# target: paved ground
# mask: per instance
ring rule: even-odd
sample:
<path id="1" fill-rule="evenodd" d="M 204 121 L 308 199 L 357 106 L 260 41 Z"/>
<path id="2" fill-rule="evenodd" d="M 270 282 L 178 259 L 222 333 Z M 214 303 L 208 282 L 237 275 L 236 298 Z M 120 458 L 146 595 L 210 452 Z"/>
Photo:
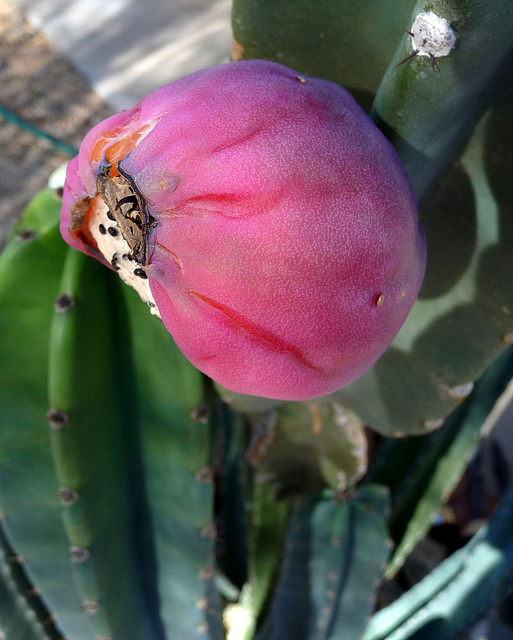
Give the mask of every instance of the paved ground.
<path id="1" fill-rule="evenodd" d="M 27 16 L 84 74 L 104 99 L 118 110 L 129 106 L 152 90 L 177 78 L 202 68 L 228 60 L 231 46 L 230 8 L 232 0 L 108 0 L 17 0 L 17 4 L 24 10 Z"/>
<path id="2" fill-rule="evenodd" d="M 14 114 L 44 132 L 77 146 L 92 125 L 114 112 L 132 105 L 136 100 L 155 88 L 200 68 L 228 60 L 231 41 L 229 14 L 231 0 L 109 0 L 37 0 L 0 0 L 0 104 Z M 30 198 L 46 185 L 49 175 L 68 157 L 48 143 L 10 123 L 0 116 L 0 249 L 4 244 L 10 227 Z"/>

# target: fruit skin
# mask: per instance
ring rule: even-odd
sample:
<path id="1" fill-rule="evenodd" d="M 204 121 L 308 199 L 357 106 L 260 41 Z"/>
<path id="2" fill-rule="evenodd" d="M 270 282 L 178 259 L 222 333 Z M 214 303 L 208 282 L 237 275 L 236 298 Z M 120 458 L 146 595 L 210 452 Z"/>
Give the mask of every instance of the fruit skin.
<path id="1" fill-rule="evenodd" d="M 305 77 L 281 65 L 264 61 L 245 61 L 216 66 L 193 74 L 151 93 L 131 109 L 99 123 L 84 139 L 78 156 L 68 167 L 61 217 L 61 234 L 69 244 L 101 259 L 84 228 L 70 231 L 70 213 L 76 205 L 105 207 L 97 191 L 97 176 L 108 164 L 126 176 L 156 224 L 147 234 L 147 259 L 141 263 L 163 321 L 184 354 L 196 367 L 227 388 L 242 393 L 286 400 L 306 399 L 324 395 L 352 382 L 380 357 L 400 328 L 418 294 L 425 269 L 425 238 L 418 221 L 414 192 L 391 145 L 344 89 L 331 82 Z"/>

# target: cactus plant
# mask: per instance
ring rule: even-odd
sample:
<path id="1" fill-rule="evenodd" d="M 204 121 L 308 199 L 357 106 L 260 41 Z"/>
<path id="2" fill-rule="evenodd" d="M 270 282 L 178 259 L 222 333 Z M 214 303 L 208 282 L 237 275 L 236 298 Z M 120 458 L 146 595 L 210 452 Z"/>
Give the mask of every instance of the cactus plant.
<path id="1" fill-rule="evenodd" d="M 303 118 L 305 90 L 313 102 L 327 95 L 364 129 L 390 161 L 407 202 L 405 264 L 413 264 L 409 299 L 368 365 L 391 339 L 415 297 L 423 268 L 423 251 L 407 179 L 397 163 L 398 156 L 416 191 L 428 249 L 427 271 L 419 297 L 391 346 L 365 374 L 341 389 L 342 379 L 321 389 L 277 375 L 245 384 L 239 368 L 213 382 L 187 361 L 164 326 L 117 276 L 107 250 L 88 233 L 88 218 L 99 211 L 106 234 L 111 225 L 128 245 L 151 286 L 141 296 L 157 306 L 170 331 L 176 333 L 167 301 L 163 304 L 150 249 L 139 239 L 160 231 L 171 252 L 172 235 L 164 218 L 153 228 L 157 185 L 168 188 L 169 203 L 181 191 L 158 172 L 170 161 L 154 132 L 184 125 L 163 118 L 140 130 L 137 107 L 93 129 L 69 167 L 61 229 L 69 243 L 101 259 L 97 261 L 65 244 L 59 230 L 60 196 L 49 188 L 29 203 L 0 258 L 0 640 L 255 640 L 386 640 L 459 637 L 511 589 L 511 487 L 487 525 L 468 543 L 394 603 L 375 613 L 373 604 L 379 579 L 391 579 L 432 523 L 467 464 L 494 404 L 512 379 L 512 202 L 513 9 L 509 1 L 443 0 L 395 1 L 233 0 L 234 60 L 257 58 L 269 61 L 221 66 L 175 84 L 181 101 L 193 95 L 192 110 L 224 124 L 214 135 L 235 141 L 256 111 L 253 92 L 229 88 L 234 69 L 250 69 L 253 81 L 284 83 L 275 102 L 272 91 L 256 95 L 259 106 Z M 275 173 L 289 179 L 307 168 L 325 180 L 312 111 L 300 121 L 309 129 L 308 154 L 286 156 L 296 169 L 287 175 L 272 128 L 265 131 L 261 147 Z M 190 243 L 191 259 L 220 278 L 220 265 L 230 252 L 213 261 L 220 239 L 211 232 L 201 246 Z M 188 193 L 197 207 L 223 207 L 223 222 L 236 223 L 237 202 L 213 200 L 206 188 Z M 131 136 L 109 146 L 101 136 L 133 116 Z M 268 240 L 267 231 L 251 218 L 236 229 Z M 397 155 L 344 90 L 331 83 L 348 88 L 393 145 Z M 329 165 L 342 152 L 337 135 L 329 135 Z M 164 89 L 140 104 L 152 109 L 174 89 Z M 404 237 L 389 238 L 400 265 Z M 145 172 L 141 154 L 153 149 L 152 172 Z M 243 167 L 237 143 L 224 156 Z M 368 447 L 370 428 L 382 435 L 380 445 Z M 257 194 L 272 209 L 266 181 Z M 293 317 L 280 299 L 277 309 L 285 322 Z M 192 163 L 198 170 L 187 184 L 196 184 L 205 165 Z M 157 263 L 161 270 L 177 264 L 173 256 Z M 320 282 L 308 280 L 307 304 Z M 117 169 L 100 162 L 104 148 Z M 340 284 L 327 277 L 329 298 Z M 213 98 L 231 95 L 230 109 Z M 200 335 L 206 318 L 202 311 L 195 332 Z M 278 248 L 290 258 L 286 237 Z M 296 150 L 303 133 L 285 147 Z M 217 177 L 207 148 L 211 179 Z M 314 114 L 332 114 L 330 105 Z M 179 344 L 190 357 L 187 340 Z M 211 89 L 223 77 L 223 89 Z"/>

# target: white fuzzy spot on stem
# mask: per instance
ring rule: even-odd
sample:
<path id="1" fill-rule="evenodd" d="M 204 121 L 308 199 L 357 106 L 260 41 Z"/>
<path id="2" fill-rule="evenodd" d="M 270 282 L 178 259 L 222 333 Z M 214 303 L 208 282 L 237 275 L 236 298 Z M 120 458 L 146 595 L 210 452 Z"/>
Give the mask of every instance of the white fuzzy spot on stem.
<path id="1" fill-rule="evenodd" d="M 411 38 L 413 50 L 417 51 L 417 55 L 433 58 L 447 56 L 454 47 L 456 41 L 456 37 L 447 19 L 437 16 L 434 12 L 418 13 L 411 28 Z"/>

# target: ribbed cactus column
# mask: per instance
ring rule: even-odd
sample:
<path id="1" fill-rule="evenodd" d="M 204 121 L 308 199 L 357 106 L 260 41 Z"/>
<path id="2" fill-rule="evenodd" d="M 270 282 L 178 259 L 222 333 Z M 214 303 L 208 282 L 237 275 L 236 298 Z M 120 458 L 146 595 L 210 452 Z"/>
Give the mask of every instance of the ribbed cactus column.
<path id="1" fill-rule="evenodd" d="M 9 554 L 21 561 L 21 568 L 32 584 L 31 595 L 16 587 L 12 593 L 13 603 L 19 602 L 22 617 L 36 617 L 37 598 L 41 599 L 51 614 L 56 615 L 56 623 L 63 635 L 82 640 L 92 640 L 93 636 L 88 619 L 74 586 L 68 543 L 61 522 L 58 489 L 50 448 L 47 409 L 48 342 L 53 310 L 52 302 L 58 291 L 60 275 L 66 250 L 60 238 L 57 220 L 60 202 L 50 190 L 39 195 L 29 206 L 22 220 L 13 231 L 10 242 L 0 256 L 0 399 L 0 507 L 2 514 L 1 526 L 11 550 Z M 39 625 L 37 635 L 46 638 L 46 630 Z M 2 615 L 0 629 L 9 635 Z M 14 582 L 4 575 L 12 588 Z"/>
<path id="2" fill-rule="evenodd" d="M 213 589 L 212 486 L 205 471 L 210 459 L 210 431 L 197 409 L 204 401 L 203 378 L 182 356 L 159 321 L 151 316 L 132 291 L 125 290 L 115 275 L 76 251 L 65 249 L 57 225 L 59 202 L 49 190 L 31 205 L 0 260 L 0 323 L 2 330 L 1 355 L 9 375 L 3 376 L 0 392 L 0 504 L 7 543 L 33 590 L 15 595 L 25 600 L 23 610 L 35 616 L 41 639 L 56 640 L 56 633 L 73 640 L 105 639 L 144 640 L 219 638 L 221 621 L 220 604 Z M 46 626 L 36 616 L 47 609 L 49 614 Z M 31 281 L 37 289 L 23 285 Z"/>
<path id="3" fill-rule="evenodd" d="M 54 301 L 55 309 L 49 345 L 49 420 L 64 523 L 70 542 L 70 555 L 85 610 L 90 614 L 97 635 L 104 637 L 126 637 L 130 633 L 151 637 L 148 618 L 150 602 L 145 602 L 138 584 L 142 563 L 151 561 L 151 548 L 146 550 L 146 558 L 137 556 L 134 522 L 137 495 L 132 495 L 129 465 L 135 466 L 132 473 L 137 474 L 137 458 L 129 460 L 134 427 L 130 411 L 123 396 L 123 378 L 125 374 L 116 353 L 115 322 L 110 302 L 115 294 L 109 287 L 109 280 L 87 260 L 71 251 L 66 255 L 59 292 Z"/>

